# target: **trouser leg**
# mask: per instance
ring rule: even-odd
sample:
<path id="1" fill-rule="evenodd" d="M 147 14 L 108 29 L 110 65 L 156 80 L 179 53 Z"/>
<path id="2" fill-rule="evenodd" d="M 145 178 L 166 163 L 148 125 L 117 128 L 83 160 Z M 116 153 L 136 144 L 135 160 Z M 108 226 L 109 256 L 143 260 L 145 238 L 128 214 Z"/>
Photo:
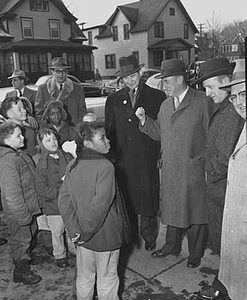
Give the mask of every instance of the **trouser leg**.
<path id="1" fill-rule="evenodd" d="M 167 228 L 166 236 L 166 240 L 165 244 L 162 248 L 162 252 L 165 253 L 173 254 L 177 254 L 181 252 L 182 244 L 182 236 L 183 230 L 184 229 L 171 226 L 168 225 Z"/>
<path id="2" fill-rule="evenodd" d="M 156 241 L 158 234 L 158 224 L 157 215 L 153 216 L 143 216 L 141 215 L 140 229 L 140 233 L 145 242 L 152 244 L 153 243 Z"/>
<path id="3" fill-rule="evenodd" d="M 76 253 L 77 269 L 76 287 L 77 295 L 77 300 L 93 300 L 95 282 L 96 276 L 96 265 L 95 252 L 91 250 L 85 248 L 81 246 L 77 246 L 77 255 Z"/>
<path id="4" fill-rule="evenodd" d="M 65 229 L 63 221 L 60 215 L 49 215 L 48 217 L 47 215 L 48 224 L 51 230 L 52 236 L 53 254 L 56 260 L 57 259 L 61 259 L 66 257 L 66 248 L 64 242 L 64 231 Z"/>
<path id="5" fill-rule="evenodd" d="M 96 256 L 97 276 L 97 291 L 98 299 L 101 300 L 117 300 L 119 299 L 118 295 L 119 285 L 119 279 L 117 270 L 120 250 L 113 250 L 115 251 L 100 252 L 96 252 Z"/>
<path id="6" fill-rule="evenodd" d="M 187 230 L 188 239 L 189 255 L 191 259 L 199 258 L 203 257 L 205 249 L 207 233 L 207 224 L 194 224 L 196 225 L 191 225 Z"/>

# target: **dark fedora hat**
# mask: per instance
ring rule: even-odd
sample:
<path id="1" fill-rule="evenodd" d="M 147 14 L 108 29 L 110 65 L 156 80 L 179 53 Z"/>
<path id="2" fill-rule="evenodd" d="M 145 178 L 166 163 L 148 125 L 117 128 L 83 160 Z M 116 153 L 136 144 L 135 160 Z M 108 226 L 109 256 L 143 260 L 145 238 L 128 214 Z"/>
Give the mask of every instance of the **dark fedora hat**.
<path id="1" fill-rule="evenodd" d="M 133 55 L 131 55 L 127 57 L 121 57 L 119 60 L 119 62 L 120 70 L 114 74 L 117 76 L 123 77 L 128 76 L 140 70 L 144 65 L 144 63 L 139 65 L 135 56 Z"/>
<path id="2" fill-rule="evenodd" d="M 235 65 L 231 64 L 227 58 L 219 57 L 217 58 L 213 58 L 206 61 L 200 64 L 199 78 L 195 80 L 195 83 L 200 83 L 207 79 L 217 76 L 224 75 L 228 75 L 232 74 L 234 66 Z"/>
<path id="3" fill-rule="evenodd" d="M 166 60 L 162 61 L 161 68 L 161 74 L 154 77 L 158 79 L 161 78 L 169 77 L 171 76 L 184 75 L 188 73 L 185 66 L 184 61 L 180 59 L 168 59 L 170 60 Z"/>
<path id="4" fill-rule="evenodd" d="M 53 58 L 50 66 L 48 67 L 51 69 L 69 69 L 70 67 L 70 65 L 69 67 L 63 57 L 56 57 L 54 58 Z"/>
<path id="5" fill-rule="evenodd" d="M 237 59 L 236 61 L 234 70 L 232 76 L 231 81 L 228 83 L 219 87 L 221 89 L 230 92 L 232 86 L 237 84 L 244 83 L 246 80 L 245 63 L 245 59 Z"/>

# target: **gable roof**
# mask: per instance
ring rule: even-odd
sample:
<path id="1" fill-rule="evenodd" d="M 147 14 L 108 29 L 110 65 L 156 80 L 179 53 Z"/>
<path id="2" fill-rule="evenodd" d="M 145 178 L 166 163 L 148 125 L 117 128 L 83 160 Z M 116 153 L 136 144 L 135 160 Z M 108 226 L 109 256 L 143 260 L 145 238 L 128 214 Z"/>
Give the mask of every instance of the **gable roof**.
<path id="1" fill-rule="evenodd" d="M 3 17 L 14 12 L 14 10 L 26 0 L 1 0 L 0 9 L 0 17 Z M 77 19 L 74 15 L 70 13 L 66 6 L 64 4 L 62 0 L 50 0 L 50 2 L 51 2 L 64 14 L 68 21 L 72 22 L 77 20 Z"/>
<path id="2" fill-rule="evenodd" d="M 171 0 L 140 0 L 140 1 L 127 4 L 126 5 L 118 6 L 110 17 L 105 24 L 106 28 L 97 38 L 107 37 L 111 36 L 111 26 L 117 14 L 121 11 L 125 16 L 132 26 L 130 30 L 133 34 L 135 32 L 146 31 L 150 28 L 155 21 Z M 195 33 L 198 33 L 198 30 L 180 0 L 174 0 L 177 4 Z"/>

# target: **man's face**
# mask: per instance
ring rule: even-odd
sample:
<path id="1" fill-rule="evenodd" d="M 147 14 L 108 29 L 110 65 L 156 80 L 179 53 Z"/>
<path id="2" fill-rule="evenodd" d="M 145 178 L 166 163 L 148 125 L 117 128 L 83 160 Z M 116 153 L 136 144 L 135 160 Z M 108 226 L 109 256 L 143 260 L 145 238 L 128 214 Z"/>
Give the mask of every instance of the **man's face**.
<path id="1" fill-rule="evenodd" d="M 27 117 L 27 114 L 25 109 L 21 100 L 16 103 L 17 104 L 13 103 L 11 108 L 8 110 L 7 115 L 9 119 L 19 124 L 20 123 L 23 121 L 25 121 Z"/>
<path id="2" fill-rule="evenodd" d="M 15 88 L 13 89 L 21 90 L 22 90 L 22 89 L 25 85 L 24 80 L 23 78 L 15 77 L 16 78 L 12 78 L 11 82 L 13 87 Z"/>
<path id="3" fill-rule="evenodd" d="M 50 122 L 57 126 L 60 125 L 62 119 L 62 115 L 61 108 L 59 107 L 53 107 L 48 110 L 48 118 Z"/>
<path id="4" fill-rule="evenodd" d="M 207 79 L 204 81 L 203 82 L 203 87 L 205 88 L 206 94 L 206 95 L 210 97 L 214 103 L 219 103 L 223 101 L 226 97 L 228 93 L 226 91 L 219 89 L 219 86 L 229 82 L 228 80 L 226 81 L 225 81 L 227 77 L 226 76 L 224 80 L 221 80 L 217 77 L 214 77 Z"/>
<path id="5" fill-rule="evenodd" d="M 10 146 L 15 149 L 18 149 L 23 147 L 24 145 L 24 138 L 22 134 L 21 129 L 18 127 L 16 127 L 13 133 L 6 139 L 5 140 L 5 144 Z"/>
<path id="6" fill-rule="evenodd" d="M 127 86 L 131 89 L 134 89 L 138 87 L 140 81 L 140 77 L 141 77 L 139 72 L 136 72 L 128 76 L 123 77 L 123 80 L 126 86 Z"/>
<path id="7" fill-rule="evenodd" d="M 68 71 L 67 69 L 52 69 L 52 73 L 53 77 L 59 84 L 64 82 L 65 81 L 67 77 Z"/>
<path id="8" fill-rule="evenodd" d="M 176 76 L 171 76 L 162 79 L 163 83 L 163 89 L 166 94 L 168 97 L 172 97 L 179 96 L 180 91 L 181 87 L 178 78 L 180 77 Z"/>
<path id="9" fill-rule="evenodd" d="M 242 84 L 233 85 L 231 88 L 231 93 L 230 98 L 234 107 L 236 111 L 242 118 L 246 119 L 246 92 L 245 83 L 240 83 Z"/>

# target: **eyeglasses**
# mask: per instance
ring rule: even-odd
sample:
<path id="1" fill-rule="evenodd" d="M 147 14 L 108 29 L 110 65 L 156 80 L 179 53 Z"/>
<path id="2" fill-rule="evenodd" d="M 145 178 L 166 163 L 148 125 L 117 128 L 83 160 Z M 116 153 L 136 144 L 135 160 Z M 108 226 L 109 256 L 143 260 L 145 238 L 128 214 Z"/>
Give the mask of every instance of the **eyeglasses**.
<path id="1" fill-rule="evenodd" d="M 246 91 L 242 91 L 237 94 L 238 95 L 233 94 L 229 96 L 229 101 L 233 103 L 236 103 L 237 102 L 237 98 L 239 98 L 240 101 L 245 101 L 246 99 Z"/>
<path id="2" fill-rule="evenodd" d="M 67 72 L 67 70 L 65 69 L 60 70 L 58 69 L 53 69 L 54 72 L 59 75 L 60 74 L 66 74 Z"/>

